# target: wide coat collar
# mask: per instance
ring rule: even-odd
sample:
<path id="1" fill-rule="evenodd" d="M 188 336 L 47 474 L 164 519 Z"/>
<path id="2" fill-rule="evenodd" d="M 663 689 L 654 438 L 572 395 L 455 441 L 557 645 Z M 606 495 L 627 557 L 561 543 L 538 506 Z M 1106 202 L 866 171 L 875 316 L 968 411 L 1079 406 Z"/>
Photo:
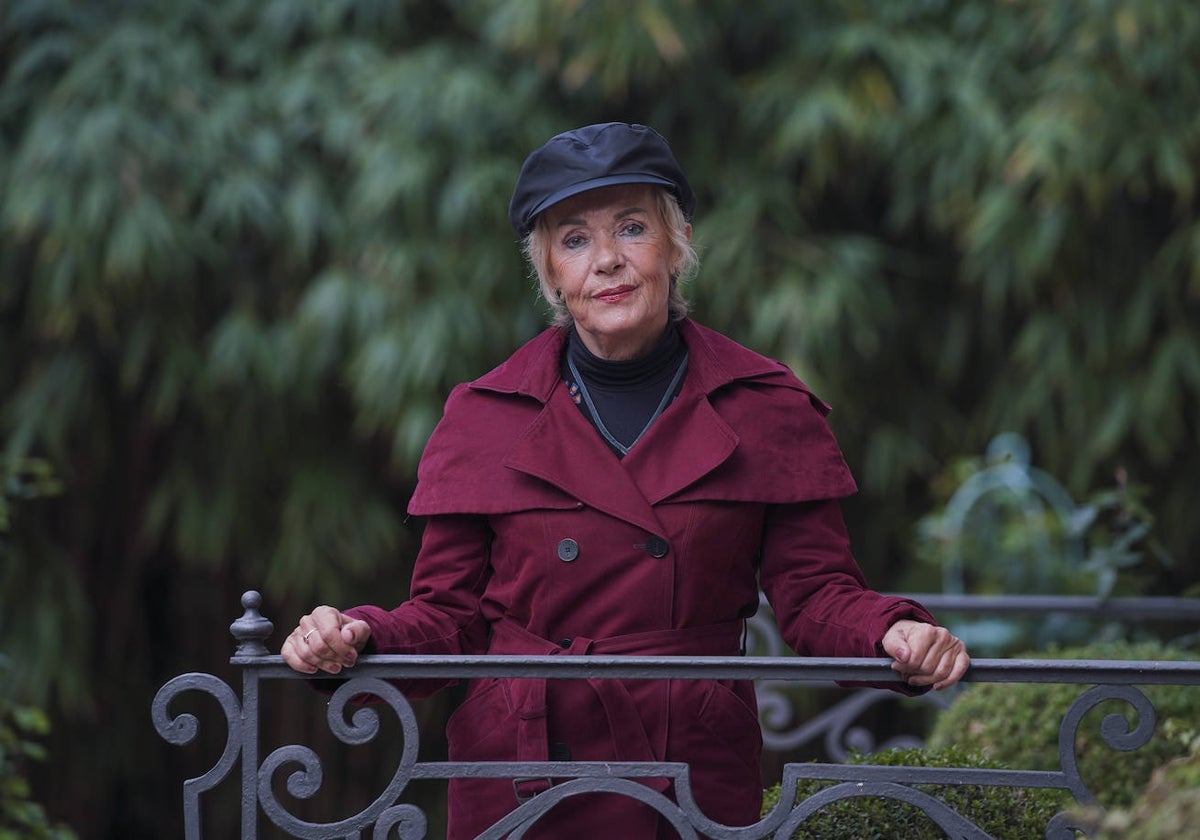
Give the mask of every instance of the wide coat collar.
<path id="1" fill-rule="evenodd" d="M 828 409 L 784 366 L 686 318 L 678 324 L 689 355 L 689 370 L 680 394 L 624 459 L 618 459 L 595 432 L 562 385 L 559 363 L 566 337 L 565 329 L 549 328 L 513 354 L 506 362 L 474 382 L 456 388 L 447 402 L 445 415 L 428 444 L 418 472 L 418 486 L 408 509 L 413 513 L 500 513 L 532 508 L 590 506 L 659 534 L 664 532 L 653 507 L 662 502 L 700 499 L 780 502 L 843 496 L 854 491 L 854 483 L 823 418 Z"/>

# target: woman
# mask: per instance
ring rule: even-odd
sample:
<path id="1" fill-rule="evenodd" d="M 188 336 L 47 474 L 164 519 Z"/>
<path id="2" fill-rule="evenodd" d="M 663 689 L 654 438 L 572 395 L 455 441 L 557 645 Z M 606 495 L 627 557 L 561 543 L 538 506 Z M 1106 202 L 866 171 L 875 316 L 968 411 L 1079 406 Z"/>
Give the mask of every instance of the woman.
<path id="1" fill-rule="evenodd" d="M 677 285 L 697 267 L 690 241 L 694 194 L 664 138 L 645 126 L 607 123 L 560 134 L 528 156 L 511 201 L 510 216 L 555 316 L 553 325 L 484 377 L 454 389 L 421 461 L 410 513 L 428 517 L 409 600 L 395 609 L 319 607 L 300 621 L 283 645 L 284 660 L 298 671 L 338 673 L 363 652 L 425 654 L 475 653 L 530 654 L 738 655 L 744 620 L 756 611 L 760 584 L 774 609 L 784 638 L 800 655 L 890 657 L 912 690 L 942 689 L 960 680 L 970 663 L 963 645 L 915 602 L 869 591 L 851 554 L 837 500 L 856 488 L 823 415 L 829 410 L 787 369 L 690 320 Z M 757 822 L 761 800 L 760 737 L 752 684 L 743 681 L 475 680 L 447 726 L 451 760 L 657 760 L 689 762 L 694 799 L 711 818 L 731 826 Z M 616 795 L 591 793 L 554 810 L 527 837 L 611 837 L 615 824 L 624 838 L 673 836 L 646 805 Z M 551 782 L 499 780 L 454 780 L 450 790 L 450 836 L 471 838 Z M 667 780 L 646 780 L 651 787 L 670 792 Z"/>

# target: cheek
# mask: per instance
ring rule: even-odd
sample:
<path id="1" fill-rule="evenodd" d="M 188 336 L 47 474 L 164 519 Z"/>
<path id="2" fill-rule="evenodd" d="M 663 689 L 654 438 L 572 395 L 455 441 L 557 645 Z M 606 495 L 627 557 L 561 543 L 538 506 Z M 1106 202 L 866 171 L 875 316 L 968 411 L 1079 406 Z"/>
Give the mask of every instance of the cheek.
<path id="1" fill-rule="evenodd" d="M 648 276 L 656 281 L 661 278 L 669 278 L 675 261 L 671 249 L 662 245 L 662 243 L 657 242 L 648 244 L 637 256 L 637 261 L 644 275 Z"/>
<path id="2" fill-rule="evenodd" d="M 547 273 L 552 285 L 562 290 L 564 296 L 568 296 L 581 288 L 586 277 L 586 270 L 580 270 L 580 257 L 568 256 L 559 258 L 551 257 L 547 264 Z"/>

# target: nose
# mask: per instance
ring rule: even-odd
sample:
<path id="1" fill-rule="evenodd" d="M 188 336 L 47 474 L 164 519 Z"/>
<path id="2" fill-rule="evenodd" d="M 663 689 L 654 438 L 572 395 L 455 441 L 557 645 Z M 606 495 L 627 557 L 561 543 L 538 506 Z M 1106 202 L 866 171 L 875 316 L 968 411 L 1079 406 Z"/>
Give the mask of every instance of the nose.
<path id="1" fill-rule="evenodd" d="M 623 257 L 618 239 L 612 234 L 605 234 L 597 238 L 594 253 L 593 267 L 596 272 L 602 274 L 609 274 L 623 266 Z"/>

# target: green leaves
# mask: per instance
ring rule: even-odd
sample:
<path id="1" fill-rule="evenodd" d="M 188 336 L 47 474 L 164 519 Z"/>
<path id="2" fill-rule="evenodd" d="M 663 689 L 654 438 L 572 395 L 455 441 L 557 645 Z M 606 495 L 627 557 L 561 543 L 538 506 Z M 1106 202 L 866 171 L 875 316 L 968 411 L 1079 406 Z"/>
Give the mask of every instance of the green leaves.
<path id="1" fill-rule="evenodd" d="M 452 3 L 439 7 L 343 0 L 335 3 L 188 3 L 169 9 L 115 5 L 106 17 L 76 5 L 12 4 L 0 20 L 9 59 L 0 110 L 7 160 L 1 167 L 2 287 L 9 353 L 4 435 L 12 452 L 68 452 L 115 445 L 88 431 L 92 412 L 108 405 L 118 428 L 141 428 L 196 461 L 227 417 L 240 417 L 265 440 L 305 437 L 314 449 L 350 437 L 369 446 L 384 440 L 391 471 L 410 472 L 450 385 L 484 371 L 537 329 L 541 318 L 504 215 L 512 179 L 525 153 L 556 130 L 600 118 L 652 121 L 670 137 L 702 196 L 695 229 L 706 267 L 692 289 L 698 317 L 790 363 L 838 408 L 834 421 L 869 495 L 885 498 L 1006 427 L 1023 432 L 1079 493 L 1119 462 L 1152 480 L 1194 439 L 1200 360 L 1194 319 L 1200 262 L 1192 180 L 1200 158 L 1195 75 L 1185 53 L 1200 22 L 1188 4 L 1130 2 L 1101 6 L 904 2 L 881 8 L 765 3 L 748 12 L 733 3 Z M 280 536 L 266 534 L 204 553 L 274 553 Z M 190 491 L 151 473 L 152 496 Z M 285 469 L 264 459 L 264 476 Z"/>
<path id="2" fill-rule="evenodd" d="M 913 789 L 937 798 L 992 837 L 1016 840 L 1041 834 L 1046 824 L 1065 803 L 1066 795 L 1056 790 L 955 785 L 914 785 Z M 940 840 L 948 834 L 922 810 L 901 800 L 878 797 L 855 797 L 837 800 L 822 807 L 804 821 L 792 837 L 818 840 L 851 837 L 879 840 Z M 1004 769 L 1004 765 L 983 751 L 948 746 L 940 749 L 892 748 L 866 755 L 857 753 L 848 759 L 847 764 L 898 767 L 930 767 Z M 835 783 L 818 779 L 804 779 L 788 799 L 797 805 Z M 781 798 L 781 786 L 777 784 L 764 791 L 764 816 L 777 806 Z"/>
<path id="3" fill-rule="evenodd" d="M 28 762 L 45 761 L 46 753 L 40 738 L 49 732 L 51 722 L 41 708 L 12 704 L 5 695 L 0 694 L 0 840 L 74 840 L 74 833 L 62 826 L 50 822 L 42 805 L 32 798 L 30 785 L 26 777 Z M 0 658 L 0 668 L 6 669 L 10 666 L 6 659 Z"/>
<path id="4" fill-rule="evenodd" d="M 62 482 L 55 477 L 51 464 L 44 459 L 24 458 L 19 460 L 0 459 L 0 538 L 10 529 L 10 505 L 25 500 L 58 495 L 62 492 Z"/>
<path id="5" fill-rule="evenodd" d="M 448 387 L 487 369 L 538 327 L 540 315 L 503 214 L 514 174 L 528 149 L 565 126 L 614 117 L 651 121 L 670 137 L 702 196 L 695 232 L 706 266 L 692 290 L 699 318 L 789 362 L 836 405 L 835 424 L 869 494 L 885 496 L 1007 427 L 1029 435 L 1050 469 L 1081 492 L 1119 461 L 1150 479 L 1193 439 L 1200 369 L 1194 314 L 1200 262 L 1192 180 L 1200 157 L 1196 96 L 1200 82 L 1185 54 L 1200 23 L 1188 4 L 1129 2 L 1106 7 L 904 2 L 881 8 L 761 3 L 751 14 L 733 3 L 453 3 L 440 7 L 344 0 L 334 3 L 185 3 L 172 10 L 118 5 L 105 17 L 71 3 L 38 9 L 17 2 L 0 19 L 10 58 L 0 109 L 8 160 L 0 169 L 3 290 L 10 340 L 37 351 L 8 366 L 5 435 L 13 452 L 88 445 L 87 414 L 105 403 L 162 439 L 208 440 L 225 414 L 246 412 L 268 440 L 294 434 L 295 419 L 338 406 L 331 439 L 384 440 L 396 470 L 411 470 Z"/>

